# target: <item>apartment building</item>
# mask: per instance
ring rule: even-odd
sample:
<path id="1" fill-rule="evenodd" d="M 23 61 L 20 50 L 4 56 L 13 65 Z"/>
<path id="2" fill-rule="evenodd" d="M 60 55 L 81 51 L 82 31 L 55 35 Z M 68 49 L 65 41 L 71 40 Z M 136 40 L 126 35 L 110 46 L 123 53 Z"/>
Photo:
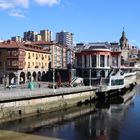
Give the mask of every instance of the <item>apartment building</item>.
<path id="1" fill-rule="evenodd" d="M 58 44 L 70 46 L 73 45 L 73 33 L 62 31 L 57 33 L 56 34 L 56 43 Z"/>
<path id="2" fill-rule="evenodd" d="M 49 68 L 50 58 L 51 57 L 50 52 L 42 49 L 43 48 L 35 45 L 27 44 L 23 44 L 19 42 L 12 41 L 8 40 L 10 41 L 5 41 L 0 43 L 0 82 L 2 83 L 4 82 L 3 79 L 6 79 L 7 83 L 10 84 L 14 83 L 18 84 L 25 83 L 29 81 L 39 81 L 41 80 L 43 75 L 47 72 Z"/>
<path id="3" fill-rule="evenodd" d="M 42 30 L 40 31 L 41 39 L 42 41 L 51 42 L 51 31 L 47 30 Z"/>
<path id="4" fill-rule="evenodd" d="M 36 42 L 32 42 L 32 44 L 37 45 L 41 47 L 45 50 L 46 50 L 50 51 L 51 55 L 51 63 L 50 67 L 52 68 L 61 69 L 66 69 L 67 67 L 67 46 L 63 45 L 59 45 L 52 42 L 40 41 Z"/>
<path id="5" fill-rule="evenodd" d="M 26 41 L 35 41 L 35 36 L 39 33 L 32 31 L 26 31 L 28 32 L 24 32 L 24 35 L 23 40 Z"/>

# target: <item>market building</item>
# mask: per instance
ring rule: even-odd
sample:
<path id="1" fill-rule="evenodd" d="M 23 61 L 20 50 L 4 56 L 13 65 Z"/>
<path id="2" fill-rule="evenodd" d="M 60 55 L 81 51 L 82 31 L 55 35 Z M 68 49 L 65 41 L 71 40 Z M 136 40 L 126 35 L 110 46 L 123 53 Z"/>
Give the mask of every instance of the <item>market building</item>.
<path id="1" fill-rule="evenodd" d="M 113 49 L 113 45 L 115 46 L 115 44 L 108 43 L 106 42 L 98 42 L 96 43 L 92 43 L 86 44 L 82 50 L 75 53 L 76 60 L 75 67 L 77 70 L 77 76 L 80 77 L 84 78 L 84 81 L 85 85 L 89 85 L 89 84 L 93 85 L 94 84 L 102 78 L 106 78 L 108 75 L 112 67 L 120 67 L 121 63 L 121 51 L 118 44 L 116 48 L 117 49 Z"/>

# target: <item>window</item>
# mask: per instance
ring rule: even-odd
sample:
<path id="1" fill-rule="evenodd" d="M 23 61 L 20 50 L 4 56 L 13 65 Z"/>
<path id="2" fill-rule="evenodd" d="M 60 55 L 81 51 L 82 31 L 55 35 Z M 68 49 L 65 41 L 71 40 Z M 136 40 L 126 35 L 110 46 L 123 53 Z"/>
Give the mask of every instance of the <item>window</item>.
<path id="1" fill-rule="evenodd" d="M 30 67 L 30 62 L 28 62 L 28 67 Z"/>
<path id="2" fill-rule="evenodd" d="M 42 60 L 44 60 L 44 56 L 42 54 Z"/>
<path id="3" fill-rule="evenodd" d="M 109 54 L 107 57 L 107 67 L 109 67 Z"/>
<path id="4" fill-rule="evenodd" d="M 30 52 L 28 55 L 28 59 L 30 59 Z"/>
<path id="5" fill-rule="evenodd" d="M 34 53 L 32 54 L 33 56 L 34 58 Z"/>
<path id="6" fill-rule="evenodd" d="M 92 67 L 96 67 L 96 55 L 93 55 L 92 58 Z"/>
<path id="7" fill-rule="evenodd" d="M 100 55 L 100 67 L 104 67 L 105 66 L 104 59 L 104 55 Z"/>
<path id="8" fill-rule="evenodd" d="M 33 67 L 34 66 L 34 62 L 32 62 Z"/>
<path id="9" fill-rule="evenodd" d="M 116 80 L 111 80 L 111 84 L 112 86 L 119 85 L 123 85 L 124 84 L 124 80 L 122 79 L 118 79 Z"/>
<path id="10" fill-rule="evenodd" d="M 36 59 L 38 59 L 38 55 L 36 53 Z"/>
<path id="11" fill-rule="evenodd" d="M 48 56 L 48 61 L 50 61 L 50 56 Z"/>
<path id="12" fill-rule="evenodd" d="M 13 66 L 17 66 L 17 60 L 12 60 L 12 64 L 11 65 Z"/>

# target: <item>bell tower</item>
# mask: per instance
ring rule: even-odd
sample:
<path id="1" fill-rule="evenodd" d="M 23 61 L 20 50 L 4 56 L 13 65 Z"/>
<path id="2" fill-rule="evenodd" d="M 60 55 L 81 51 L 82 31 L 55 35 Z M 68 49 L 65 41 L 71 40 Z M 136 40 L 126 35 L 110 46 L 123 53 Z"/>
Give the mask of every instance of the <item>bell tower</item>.
<path id="1" fill-rule="evenodd" d="M 128 40 L 125 35 L 124 26 L 123 29 L 122 35 L 119 42 L 120 42 L 120 45 L 121 49 L 128 49 Z"/>

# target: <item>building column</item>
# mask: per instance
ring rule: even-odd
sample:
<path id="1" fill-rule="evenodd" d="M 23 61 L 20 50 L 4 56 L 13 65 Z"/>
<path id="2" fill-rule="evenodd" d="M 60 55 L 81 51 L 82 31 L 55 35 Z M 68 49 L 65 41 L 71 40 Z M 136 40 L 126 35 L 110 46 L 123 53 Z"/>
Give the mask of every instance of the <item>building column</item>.
<path id="1" fill-rule="evenodd" d="M 16 84 L 19 85 L 20 79 L 20 73 L 17 72 L 15 75 L 16 75 Z"/>
<path id="2" fill-rule="evenodd" d="M 98 55 L 98 67 L 100 67 L 100 55 Z"/>
<path id="3" fill-rule="evenodd" d="M 89 55 L 86 55 L 86 68 L 90 67 L 89 66 Z"/>
<path id="4" fill-rule="evenodd" d="M 121 65 L 121 55 L 119 55 L 118 58 L 118 67 L 122 66 Z"/>
<path id="5" fill-rule="evenodd" d="M 92 68 L 92 60 L 91 55 L 89 55 L 90 59 L 90 63 L 89 67 Z"/>
<path id="6" fill-rule="evenodd" d="M 105 60 L 104 58 L 105 66 L 103 67 L 107 67 L 107 55 L 104 55 L 105 57 L 104 56 Z"/>
<path id="7" fill-rule="evenodd" d="M 110 54 L 109 59 L 109 65 L 111 68 L 112 64 L 112 56 Z"/>
<path id="8" fill-rule="evenodd" d="M 96 67 L 99 67 L 98 62 L 98 54 L 96 54 Z"/>
<path id="9" fill-rule="evenodd" d="M 25 72 L 25 83 L 27 83 L 27 72 Z"/>
<path id="10" fill-rule="evenodd" d="M 82 68 L 84 68 L 84 55 L 82 55 Z"/>

